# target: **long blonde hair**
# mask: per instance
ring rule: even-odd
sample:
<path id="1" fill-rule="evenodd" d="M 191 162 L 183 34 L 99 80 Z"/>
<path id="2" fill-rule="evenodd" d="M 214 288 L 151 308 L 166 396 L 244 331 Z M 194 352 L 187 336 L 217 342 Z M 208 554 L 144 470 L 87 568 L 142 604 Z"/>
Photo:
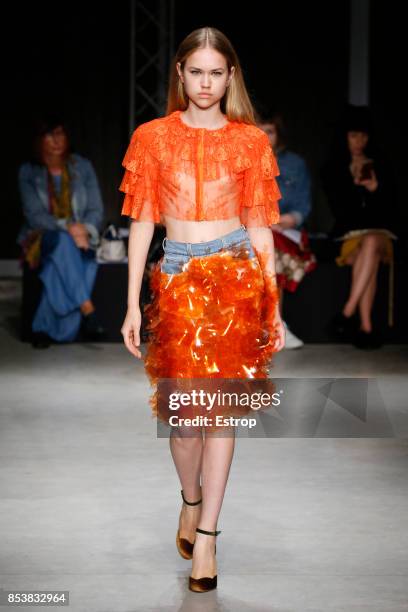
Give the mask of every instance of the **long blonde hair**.
<path id="1" fill-rule="evenodd" d="M 188 106 L 188 99 L 178 75 L 176 64 L 180 62 L 182 70 L 188 57 L 198 49 L 209 48 L 216 50 L 224 56 L 227 62 L 228 72 L 233 65 L 235 69 L 234 75 L 221 101 L 221 109 L 230 121 L 239 121 L 256 125 L 255 112 L 247 91 L 238 57 L 229 39 L 218 29 L 210 27 L 204 27 L 195 30 L 188 35 L 181 43 L 172 62 L 169 81 L 166 116 L 176 110 L 185 110 Z"/>

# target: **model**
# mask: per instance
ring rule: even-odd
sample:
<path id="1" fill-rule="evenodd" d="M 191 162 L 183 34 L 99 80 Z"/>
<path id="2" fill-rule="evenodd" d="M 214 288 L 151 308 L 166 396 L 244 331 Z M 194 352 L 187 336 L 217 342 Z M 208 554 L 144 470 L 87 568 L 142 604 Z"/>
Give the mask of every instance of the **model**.
<path id="1" fill-rule="evenodd" d="M 271 356 L 285 345 L 284 329 L 280 315 L 271 226 L 279 221 L 279 190 L 276 180 L 279 170 L 267 135 L 255 125 L 254 111 L 246 90 L 238 58 L 229 40 L 217 29 L 206 27 L 194 31 L 181 43 L 172 64 L 166 116 L 142 124 L 135 130 L 123 163 L 126 171 L 120 188 L 126 193 L 122 213 L 132 218 L 129 241 L 129 275 L 128 308 L 122 331 L 126 347 L 136 357 L 141 359 L 139 297 L 145 262 L 156 222 L 165 225 L 164 254 L 151 276 L 152 301 L 146 308 L 149 336 L 144 366 L 155 391 L 151 397 L 152 414 L 160 419 L 166 419 L 166 411 L 158 399 L 157 384 L 162 378 L 180 381 L 187 379 L 238 379 L 267 378 Z M 234 427 L 228 436 L 212 435 L 211 427 L 172 427 L 169 446 L 181 482 L 183 502 L 176 539 L 178 549 L 182 557 L 193 560 L 188 588 L 199 593 L 217 587 L 216 545 L 217 525 L 234 450 Z"/>

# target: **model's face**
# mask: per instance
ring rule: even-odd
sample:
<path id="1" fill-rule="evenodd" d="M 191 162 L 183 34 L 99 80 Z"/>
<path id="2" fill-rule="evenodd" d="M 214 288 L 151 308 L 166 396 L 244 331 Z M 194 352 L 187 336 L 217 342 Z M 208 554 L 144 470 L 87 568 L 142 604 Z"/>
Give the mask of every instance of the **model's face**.
<path id="1" fill-rule="evenodd" d="M 41 150 L 43 155 L 63 156 L 67 150 L 68 142 L 67 136 L 65 131 L 62 126 L 57 126 L 55 129 L 45 134 L 42 139 L 41 144 Z"/>
<path id="2" fill-rule="evenodd" d="M 268 136 L 271 146 L 273 149 L 277 147 L 278 141 L 278 136 L 276 127 L 274 123 L 261 123 L 260 125 L 259 123 L 259 128 L 263 130 Z"/>
<path id="3" fill-rule="evenodd" d="M 184 88 L 187 96 L 194 104 L 203 109 L 208 108 L 219 102 L 223 97 L 234 73 L 234 67 L 231 68 L 231 72 L 229 73 L 226 59 L 222 54 L 213 49 L 207 48 L 194 51 L 187 59 L 182 71 L 181 64 L 177 62 L 177 70 L 180 78 L 184 83 Z"/>
<path id="4" fill-rule="evenodd" d="M 358 155 L 362 154 L 367 144 L 369 138 L 367 133 L 362 131 L 348 131 L 347 136 L 348 146 L 349 150 L 352 155 Z"/>

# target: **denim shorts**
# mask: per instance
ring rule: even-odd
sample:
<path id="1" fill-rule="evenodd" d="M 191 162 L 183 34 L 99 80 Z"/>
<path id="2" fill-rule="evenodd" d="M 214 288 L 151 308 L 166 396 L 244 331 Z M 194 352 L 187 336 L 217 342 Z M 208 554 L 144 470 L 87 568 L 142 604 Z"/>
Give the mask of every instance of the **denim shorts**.
<path id="1" fill-rule="evenodd" d="M 216 239 L 210 241 L 195 243 L 181 242 L 170 240 L 165 237 L 163 241 L 163 247 L 164 255 L 160 266 L 161 272 L 168 274 L 176 274 L 181 272 L 183 265 L 187 263 L 192 257 L 205 257 L 233 247 L 245 250 L 248 258 L 252 258 L 256 257 L 255 251 L 253 250 L 247 230 L 245 226 L 241 224 L 241 227 Z"/>

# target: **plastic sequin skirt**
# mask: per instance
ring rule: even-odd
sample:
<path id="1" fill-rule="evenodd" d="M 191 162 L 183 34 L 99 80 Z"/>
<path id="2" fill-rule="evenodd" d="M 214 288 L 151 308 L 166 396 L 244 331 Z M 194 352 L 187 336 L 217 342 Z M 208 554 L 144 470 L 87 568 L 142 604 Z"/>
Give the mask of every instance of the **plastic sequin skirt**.
<path id="1" fill-rule="evenodd" d="M 147 352 L 145 358 L 145 369 L 154 391 L 149 400 L 153 415 L 166 422 L 167 414 L 161 413 L 157 399 L 157 384 L 160 379 L 213 378 L 235 379 L 268 378 L 273 351 L 272 342 L 276 333 L 273 324 L 272 313 L 276 305 L 277 293 L 274 298 L 265 291 L 264 275 L 258 258 L 252 247 L 245 226 L 215 240 L 199 243 L 187 243 L 164 240 L 164 257 L 154 265 L 150 279 L 151 301 L 144 309 L 145 328 L 147 333 Z"/>

